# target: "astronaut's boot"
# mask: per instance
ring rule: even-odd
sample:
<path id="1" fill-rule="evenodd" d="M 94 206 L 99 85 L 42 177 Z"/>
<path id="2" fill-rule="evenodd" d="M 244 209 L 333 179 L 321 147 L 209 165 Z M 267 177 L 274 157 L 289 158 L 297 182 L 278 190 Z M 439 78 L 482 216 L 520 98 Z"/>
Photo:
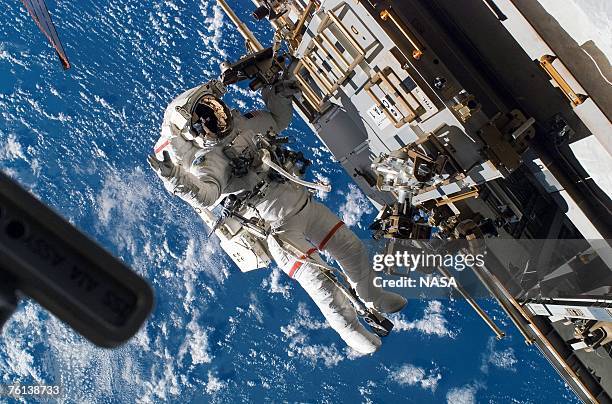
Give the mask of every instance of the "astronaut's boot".
<path id="1" fill-rule="evenodd" d="M 401 311 L 407 304 L 407 299 L 397 293 L 381 290 L 380 295 L 374 299 L 374 301 L 370 303 L 375 309 L 383 313 L 393 313 Z"/>

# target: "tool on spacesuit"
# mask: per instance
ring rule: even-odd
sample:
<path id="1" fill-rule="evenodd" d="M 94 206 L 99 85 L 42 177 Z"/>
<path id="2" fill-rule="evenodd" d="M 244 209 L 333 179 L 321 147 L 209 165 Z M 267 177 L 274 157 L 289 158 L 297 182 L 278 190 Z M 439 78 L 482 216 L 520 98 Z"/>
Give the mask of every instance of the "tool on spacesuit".
<path id="1" fill-rule="evenodd" d="M 222 205 L 222 217 L 229 217 L 236 213 L 242 204 L 240 199 L 234 194 L 230 194 L 223 200 Z"/>
<path id="2" fill-rule="evenodd" d="M 231 144 L 223 147 L 223 154 L 228 158 L 229 164 L 231 168 L 232 176 L 239 178 L 243 177 L 248 174 L 250 169 L 254 163 L 255 156 L 247 149 L 243 150 L 239 153 Z"/>
<path id="3" fill-rule="evenodd" d="M 223 224 L 226 219 L 233 218 L 237 220 L 242 226 L 246 228 L 252 233 L 258 237 L 265 240 L 269 233 L 269 229 L 262 220 L 255 218 L 247 218 L 240 213 L 244 208 L 249 207 L 248 201 L 250 195 L 240 197 L 231 193 L 221 201 L 221 214 L 208 236 L 209 237 Z"/>
<path id="4" fill-rule="evenodd" d="M 307 168 L 313 163 L 310 160 L 306 159 L 302 152 L 296 152 L 280 146 L 288 143 L 288 137 L 278 137 L 274 132 L 267 132 L 256 137 L 256 147 L 259 151 L 258 160 L 271 169 L 272 171 L 269 176 L 271 180 L 276 181 L 290 180 L 305 187 L 326 192 L 332 191 L 330 184 L 314 183 L 303 180 L 297 176 L 303 176 L 306 172 Z M 250 159 L 252 164 L 253 158 Z"/>
<path id="5" fill-rule="evenodd" d="M 318 190 L 325 192 L 331 192 L 331 185 L 327 184 L 310 182 L 299 178 L 286 171 L 280 166 L 273 162 L 269 151 L 265 149 L 261 149 L 261 159 L 263 163 L 285 178 L 298 184 L 311 189 Z"/>
<path id="6" fill-rule="evenodd" d="M 270 154 L 272 161 L 282 167 L 288 172 L 293 172 L 302 177 L 306 172 L 308 168 L 312 163 L 310 160 L 306 159 L 302 152 L 296 152 L 283 146 L 289 143 L 289 137 L 280 137 L 275 133 L 268 131 L 267 133 L 258 135 L 256 138 L 256 146 L 258 150 L 267 150 Z M 276 179 L 281 179 L 282 176 Z"/>

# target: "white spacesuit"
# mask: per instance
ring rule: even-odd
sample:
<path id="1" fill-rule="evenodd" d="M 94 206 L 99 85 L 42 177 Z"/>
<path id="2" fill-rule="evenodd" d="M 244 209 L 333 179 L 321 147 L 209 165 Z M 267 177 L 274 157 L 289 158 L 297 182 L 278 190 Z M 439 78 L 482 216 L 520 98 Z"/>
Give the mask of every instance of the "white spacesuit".
<path id="1" fill-rule="evenodd" d="M 243 115 L 235 110 L 230 111 L 220 99 L 224 89 L 220 83 L 213 81 L 181 94 L 169 105 L 164 116 L 160 138 L 155 147 L 155 156 L 149 156 L 149 163 L 162 179 L 167 189 L 182 198 L 197 210 L 209 208 L 229 194 L 247 195 L 250 215 L 261 219 L 273 229 L 267 240 L 270 253 L 281 269 L 292 278 L 298 281 L 315 302 L 329 323 L 349 346 L 362 353 L 375 352 L 381 344 L 379 337 L 365 329 L 347 297 L 322 271 L 323 262 L 317 251 L 325 251 L 339 263 L 362 300 L 378 310 L 388 313 L 401 310 L 407 301 L 397 294 L 385 291 L 373 285 L 374 274 L 364 244 L 327 207 L 311 199 L 308 189 L 293 182 L 274 178 L 262 161 L 257 139 L 259 135 L 269 132 L 278 133 L 287 128 L 292 117 L 291 93 L 295 91 L 290 82 L 280 82 L 261 91 L 268 110 L 252 112 Z"/>

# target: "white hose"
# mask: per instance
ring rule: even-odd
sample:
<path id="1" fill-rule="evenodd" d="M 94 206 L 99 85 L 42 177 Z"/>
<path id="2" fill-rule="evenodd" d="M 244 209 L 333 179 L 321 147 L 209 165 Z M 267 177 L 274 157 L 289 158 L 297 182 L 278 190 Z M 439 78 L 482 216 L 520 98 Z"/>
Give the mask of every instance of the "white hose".
<path id="1" fill-rule="evenodd" d="M 331 192 L 331 185 L 327 184 L 309 182 L 296 177 L 286 171 L 281 167 L 274 163 L 271 159 L 269 151 L 265 149 L 262 149 L 262 162 L 269 167 L 284 177 L 296 183 L 306 187 L 322 191 L 323 192 Z"/>

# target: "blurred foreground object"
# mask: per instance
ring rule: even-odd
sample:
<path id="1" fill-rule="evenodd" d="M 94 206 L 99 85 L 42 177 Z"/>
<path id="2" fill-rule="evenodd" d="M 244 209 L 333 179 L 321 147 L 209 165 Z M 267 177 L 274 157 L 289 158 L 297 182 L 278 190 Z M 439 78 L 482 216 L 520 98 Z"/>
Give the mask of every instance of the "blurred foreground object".
<path id="1" fill-rule="evenodd" d="M 0 328 L 8 320 L 15 309 L 20 294 L 31 297 L 59 318 L 95 344 L 104 347 L 115 347 L 125 342 L 139 330 L 153 307 L 153 292 L 147 282 L 23 189 L 4 174 L 0 173 Z"/>

